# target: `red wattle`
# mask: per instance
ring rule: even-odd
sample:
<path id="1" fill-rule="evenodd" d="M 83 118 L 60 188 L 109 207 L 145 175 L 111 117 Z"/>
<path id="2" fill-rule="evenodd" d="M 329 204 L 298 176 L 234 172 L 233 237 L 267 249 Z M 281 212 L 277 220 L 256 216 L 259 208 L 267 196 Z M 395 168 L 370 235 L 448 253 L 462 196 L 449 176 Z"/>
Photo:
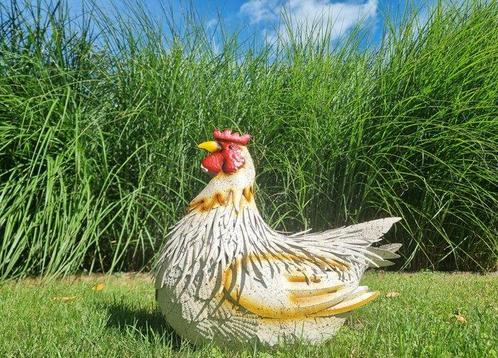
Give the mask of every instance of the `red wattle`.
<path id="1" fill-rule="evenodd" d="M 213 174 L 217 174 L 221 171 L 223 167 L 224 159 L 223 155 L 219 152 L 215 152 L 215 153 L 210 154 L 203 159 L 201 163 L 204 168 L 209 172 Z"/>

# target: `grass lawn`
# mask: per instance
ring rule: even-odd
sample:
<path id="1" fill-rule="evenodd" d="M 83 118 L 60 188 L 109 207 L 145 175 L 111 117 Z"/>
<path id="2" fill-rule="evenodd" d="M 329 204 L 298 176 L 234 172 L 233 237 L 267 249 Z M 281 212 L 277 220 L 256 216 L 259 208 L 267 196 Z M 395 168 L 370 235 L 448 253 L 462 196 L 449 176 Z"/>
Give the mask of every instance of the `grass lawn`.
<path id="1" fill-rule="evenodd" d="M 192 356 L 197 357 L 252 356 L 262 357 L 275 356 L 414 356 L 456 356 L 497 357 L 498 315 L 498 275 L 453 274 L 422 272 L 417 274 L 372 272 L 367 274 L 364 283 L 381 292 L 381 298 L 353 314 L 348 323 L 333 340 L 321 346 L 284 347 L 272 352 L 230 352 L 214 346 L 195 347 L 177 337 L 167 325 L 155 307 L 153 283 L 149 276 L 141 274 L 125 274 L 109 276 L 84 276 L 44 282 L 37 279 L 27 279 L 16 282 L 5 282 L 0 285 L 0 356 L 152 356 Z"/>

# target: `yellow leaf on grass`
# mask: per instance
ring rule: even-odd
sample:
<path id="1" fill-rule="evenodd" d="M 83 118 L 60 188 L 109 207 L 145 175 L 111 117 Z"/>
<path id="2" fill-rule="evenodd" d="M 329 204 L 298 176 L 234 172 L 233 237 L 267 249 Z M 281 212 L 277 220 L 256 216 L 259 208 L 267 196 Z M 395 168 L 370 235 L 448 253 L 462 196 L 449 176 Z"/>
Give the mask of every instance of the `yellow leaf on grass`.
<path id="1" fill-rule="evenodd" d="M 400 296 L 400 293 L 395 291 L 390 291 L 392 292 L 388 292 L 386 295 L 387 298 L 394 298 Z"/>
<path id="2" fill-rule="evenodd" d="M 92 287 L 92 290 L 96 291 L 100 291 L 104 289 L 105 288 L 105 284 L 103 283 L 100 283 L 96 284 L 96 285 Z"/>
<path id="3" fill-rule="evenodd" d="M 51 299 L 55 301 L 60 301 L 65 302 L 74 300 L 78 297 L 76 296 L 56 296 Z"/>
<path id="4" fill-rule="evenodd" d="M 455 315 L 455 319 L 461 324 L 463 324 L 467 323 L 467 321 L 464 316 L 459 313 Z"/>

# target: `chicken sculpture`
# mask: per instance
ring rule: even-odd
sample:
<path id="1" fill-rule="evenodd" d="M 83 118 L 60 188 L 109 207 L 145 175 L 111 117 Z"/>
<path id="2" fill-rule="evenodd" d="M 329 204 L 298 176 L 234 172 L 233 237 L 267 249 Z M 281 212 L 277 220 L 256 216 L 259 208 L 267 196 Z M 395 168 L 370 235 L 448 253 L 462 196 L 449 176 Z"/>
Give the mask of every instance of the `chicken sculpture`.
<path id="1" fill-rule="evenodd" d="M 255 169 L 247 145 L 251 138 L 248 134 L 240 135 L 229 130 L 214 130 L 214 141 L 203 142 L 198 147 L 209 152 L 201 164 L 202 170 L 215 176 L 190 204 L 187 213 L 168 234 L 167 241 L 158 262 L 156 277 L 156 296 L 158 303 L 168 322 L 180 336 L 196 343 L 211 342 L 226 346 L 242 346 L 256 344 L 266 346 L 298 342 L 319 343 L 332 337 L 344 323 L 347 313 L 364 305 L 376 298 L 380 294 L 358 284 L 367 267 L 379 267 L 391 264 L 388 260 L 399 257 L 396 252 L 401 245 L 395 244 L 373 247 L 399 218 L 392 217 L 317 233 L 306 232 L 287 235 L 274 230 L 265 223 L 258 210 L 254 200 Z"/>

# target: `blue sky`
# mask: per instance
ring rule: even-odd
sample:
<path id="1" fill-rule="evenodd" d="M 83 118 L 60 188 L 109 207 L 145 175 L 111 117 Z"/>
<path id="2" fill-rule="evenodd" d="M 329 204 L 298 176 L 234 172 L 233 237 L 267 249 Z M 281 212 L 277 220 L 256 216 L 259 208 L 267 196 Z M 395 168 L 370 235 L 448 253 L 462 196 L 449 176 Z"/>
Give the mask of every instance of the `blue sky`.
<path id="1" fill-rule="evenodd" d="M 314 26 L 320 27 L 320 31 L 314 31 L 319 35 L 328 30 L 333 40 L 340 41 L 342 36 L 360 23 L 373 42 L 378 42 L 383 34 L 385 17 L 399 18 L 408 5 L 421 10 L 420 15 L 423 19 L 428 0 L 411 0 L 399 1 L 377 0 L 234 0 L 230 1 L 212 0 L 193 0 L 189 1 L 173 0 L 145 0 L 139 2 L 145 4 L 161 22 L 162 6 L 171 7 L 178 16 L 178 22 L 181 18 L 181 14 L 191 4 L 206 27 L 210 29 L 216 29 L 220 21 L 229 32 L 238 32 L 243 37 L 254 36 L 261 41 L 280 39 L 284 41 L 288 38 L 284 24 L 283 17 L 287 17 L 287 23 L 292 27 L 293 31 L 304 33 Z M 78 12 L 83 0 L 68 0 L 73 14 Z M 111 0 L 92 0 L 100 7 L 104 9 L 110 9 Z M 116 7 L 114 11 L 124 11 L 125 6 L 118 0 L 113 2 Z M 133 4 L 132 0 L 127 1 Z"/>

